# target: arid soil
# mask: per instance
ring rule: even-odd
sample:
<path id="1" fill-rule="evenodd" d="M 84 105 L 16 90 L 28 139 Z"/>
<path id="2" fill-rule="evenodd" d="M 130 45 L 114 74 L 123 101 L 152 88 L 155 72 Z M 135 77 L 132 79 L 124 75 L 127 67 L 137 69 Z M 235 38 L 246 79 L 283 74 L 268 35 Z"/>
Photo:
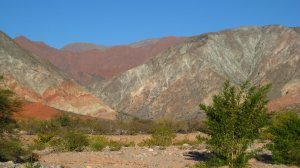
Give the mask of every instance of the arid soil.
<path id="1" fill-rule="evenodd" d="M 66 167 L 79 168 L 91 167 L 96 168 L 109 167 L 120 168 L 118 167 L 131 168 L 162 167 L 179 168 L 187 166 L 197 162 L 193 155 L 189 154 L 190 150 L 181 150 L 176 147 L 169 147 L 164 150 L 150 148 L 132 147 L 127 147 L 129 148 L 124 148 L 119 151 L 111 151 L 105 150 L 101 152 L 79 152 L 53 153 L 41 156 L 40 163 L 47 166 L 53 166 L 62 165 Z"/>
<path id="2" fill-rule="evenodd" d="M 34 103 L 25 103 L 20 110 L 16 113 L 14 113 L 14 118 L 18 120 L 23 119 L 33 118 L 41 120 L 45 120 L 50 119 L 59 114 L 60 112 L 57 110 L 48 106 L 44 105 L 41 103 L 35 102 L 37 103 L 32 102 Z"/>
<path id="3" fill-rule="evenodd" d="M 53 152 L 50 150 L 39 151 L 39 163 L 45 167 L 50 167 L 57 168 L 55 167 L 76 168 L 146 168 L 179 168 L 191 166 L 200 161 L 205 161 L 207 157 L 206 149 L 204 144 L 193 146 L 185 144 L 180 146 L 171 146 L 164 149 L 157 147 L 150 148 L 146 147 L 124 147 L 119 151 L 111 151 L 107 148 L 100 152 L 93 152 L 89 151 L 79 152 Z M 115 135 L 111 136 L 107 136 L 109 139 L 119 141 L 134 141 L 136 144 L 150 137 L 149 135 Z M 258 168 L 284 168 L 289 166 L 281 165 L 274 165 L 252 159 L 249 162 L 249 167 Z M 177 134 L 175 141 L 185 140 L 183 139 L 195 140 L 195 137 L 201 133 L 192 133 L 190 134 Z M 32 136 L 26 136 L 22 139 L 28 142 L 35 138 Z"/>

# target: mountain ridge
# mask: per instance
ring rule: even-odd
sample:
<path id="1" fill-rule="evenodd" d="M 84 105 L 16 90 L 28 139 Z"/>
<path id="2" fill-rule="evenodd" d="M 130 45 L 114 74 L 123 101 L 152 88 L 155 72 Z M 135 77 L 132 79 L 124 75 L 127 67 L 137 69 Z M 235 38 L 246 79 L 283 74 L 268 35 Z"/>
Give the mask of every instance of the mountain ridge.
<path id="1" fill-rule="evenodd" d="M 87 91 L 72 80 L 68 78 L 66 74 L 60 71 L 46 60 L 38 56 L 33 56 L 30 52 L 25 50 L 1 31 L 0 36 L 0 67 L 1 75 L 3 75 L 5 80 L 5 85 L 15 91 L 16 94 L 28 101 L 35 102 L 39 102 L 54 108 L 75 113 L 88 115 L 101 118 L 110 119 L 115 119 L 116 112 L 105 104 L 98 98 L 92 95 Z"/>
<path id="2" fill-rule="evenodd" d="M 108 104 L 117 110 L 126 113 L 130 113 L 142 118 L 156 118 L 165 117 L 186 118 L 203 117 L 203 113 L 199 110 L 198 103 L 211 103 L 211 96 L 219 91 L 223 82 L 227 79 L 236 84 L 246 80 L 250 80 L 255 84 L 273 83 L 273 86 L 268 97 L 272 100 L 269 105 L 277 108 L 300 103 L 300 89 L 296 86 L 300 85 L 300 73 L 299 69 L 300 65 L 300 38 L 299 33 L 292 28 L 281 26 L 268 26 L 254 27 L 244 27 L 212 33 L 209 33 L 191 37 L 185 40 L 185 42 L 172 47 L 159 54 L 146 63 L 130 70 L 106 82 L 95 84 L 91 90 Z M 281 99 L 282 104 L 274 103 L 275 101 Z"/>
<path id="3" fill-rule="evenodd" d="M 186 38 L 182 37 L 167 37 L 159 39 L 155 42 L 144 44 L 144 42 L 130 44 L 137 47 L 131 47 L 129 45 L 119 46 L 115 46 L 102 50 L 93 49 L 80 52 L 75 52 L 63 50 L 60 50 L 46 46 L 42 46 L 28 39 L 20 38 L 16 38 L 15 41 L 24 48 L 32 53 L 50 61 L 53 64 L 60 69 L 65 72 L 78 82 L 83 85 L 88 85 L 94 82 L 103 78 L 109 79 L 122 73 L 123 72 L 136 66 L 146 62 L 160 52 L 172 45 L 181 42 Z M 137 45 L 141 45 L 138 48 Z"/>

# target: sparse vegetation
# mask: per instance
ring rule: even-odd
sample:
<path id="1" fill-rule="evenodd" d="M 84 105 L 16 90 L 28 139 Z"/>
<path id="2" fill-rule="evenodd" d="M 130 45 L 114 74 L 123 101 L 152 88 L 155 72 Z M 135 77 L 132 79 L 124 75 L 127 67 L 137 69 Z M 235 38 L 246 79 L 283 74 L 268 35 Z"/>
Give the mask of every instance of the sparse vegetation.
<path id="1" fill-rule="evenodd" d="M 59 151 L 76 151 L 78 152 L 83 151 L 84 148 L 90 144 L 86 135 L 82 133 L 73 131 L 69 131 L 67 132 L 66 132 L 60 136 L 57 136 L 53 138 L 52 139 L 49 143 L 53 148 Z"/>
<path id="2" fill-rule="evenodd" d="M 135 146 L 134 142 L 126 142 L 116 141 L 110 140 L 103 136 L 99 136 L 91 138 L 90 143 L 90 148 L 94 151 L 101 151 L 106 147 L 110 147 L 108 148 L 112 151 L 117 151 L 121 149 L 124 145 L 124 147 Z"/>
<path id="3" fill-rule="evenodd" d="M 271 137 L 272 143 L 268 145 L 268 149 L 272 151 L 272 159 L 274 163 L 287 164 L 295 165 L 300 166 L 300 118 L 294 111 L 288 110 L 284 110 L 286 111 L 282 111 L 278 114 L 273 117 L 271 127 L 270 125 L 269 132 L 271 133 Z"/>
<path id="4" fill-rule="evenodd" d="M 21 101 L 18 100 L 15 96 L 13 92 L 8 89 L 6 89 L 0 82 L 0 157 L 0 161 L 7 161 L 11 160 L 12 161 L 19 162 L 27 160 L 32 154 L 30 150 L 25 148 L 23 144 L 18 140 L 14 134 L 13 129 L 16 125 L 15 126 L 15 122 L 12 118 L 12 113 L 18 111 L 21 105 Z M 1 82 L 3 78 L 1 75 L 0 77 L 0 81 Z"/>
<path id="5" fill-rule="evenodd" d="M 137 118 L 126 121 L 111 121 L 96 119 L 87 119 L 85 120 L 70 116 L 67 114 L 63 114 L 49 120 L 41 121 L 32 119 L 22 120 L 18 122 L 19 128 L 25 131 L 29 134 L 46 133 L 56 133 L 69 130 L 76 130 L 88 134 L 101 135 L 105 134 L 122 135 L 127 134 L 125 135 L 145 134 L 152 133 L 152 131 L 157 124 L 155 121 L 138 119 Z M 185 133 L 194 132 L 200 130 L 206 130 L 205 126 L 202 121 L 191 120 L 183 121 L 175 121 L 168 119 L 164 119 L 172 128 L 174 132 L 181 133 Z"/>
<path id="6" fill-rule="evenodd" d="M 268 122 L 268 118 L 266 106 L 267 102 L 266 95 L 271 85 L 261 86 L 250 86 L 249 82 L 246 82 L 239 87 L 231 86 L 228 80 L 224 84 L 222 92 L 213 97 L 213 103 L 210 107 L 202 104 L 201 103 L 200 108 L 205 111 L 208 119 L 207 123 L 210 136 L 210 138 L 207 142 L 209 150 L 212 152 L 213 156 L 209 163 L 222 163 L 227 164 L 231 167 L 243 167 L 247 164 L 250 154 L 245 152 L 249 145 L 253 143 L 255 139 L 259 138 L 260 129 L 264 127 Z"/>
<path id="7" fill-rule="evenodd" d="M 153 128 L 151 136 L 151 139 L 148 139 L 139 144 L 141 146 L 169 146 L 173 143 L 172 142 L 176 135 L 175 135 L 174 131 L 171 126 L 171 125 L 172 124 L 167 121 L 161 121 L 159 122 L 158 122 L 154 128 Z"/>
<path id="8" fill-rule="evenodd" d="M 109 140 L 103 136 L 99 136 L 92 138 L 90 141 L 90 148 L 94 151 L 102 151 L 107 145 L 108 147 L 108 144 Z"/>
<path id="9" fill-rule="evenodd" d="M 0 144 L 0 161 L 11 161 L 18 162 L 25 161 L 29 159 L 31 155 L 31 151 L 23 147 L 23 145 L 18 139 L 12 138 L 2 138 Z"/>
<path id="10" fill-rule="evenodd" d="M 21 101 L 20 101 L 15 97 L 14 93 L 10 90 L 5 88 L 2 84 L 3 77 L 1 75 L 0 77 L 0 131 L 1 137 L 4 132 L 9 132 L 12 130 L 10 129 L 14 127 L 14 121 L 11 117 L 13 112 L 16 112 L 21 106 Z"/>

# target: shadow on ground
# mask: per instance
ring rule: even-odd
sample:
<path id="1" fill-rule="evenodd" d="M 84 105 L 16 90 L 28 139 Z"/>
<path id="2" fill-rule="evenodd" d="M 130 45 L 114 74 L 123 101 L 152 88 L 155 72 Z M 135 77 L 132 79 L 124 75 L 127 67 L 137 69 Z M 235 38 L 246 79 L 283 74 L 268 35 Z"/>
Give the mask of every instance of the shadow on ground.
<path id="1" fill-rule="evenodd" d="M 202 161 L 206 162 L 207 161 L 212 157 L 212 154 L 205 151 L 204 152 L 194 151 L 190 151 L 184 154 L 184 155 L 187 160 Z M 255 156 L 255 159 L 264 163 L 271 164 L 272 164 L 272 156 L 269 154 L 268 154 L 262 153 L 264 154 L 259 154 Z"/>
<path id="2" fill-rule="evenodd" d="M 264 163 L 266 163 L 271 164 L 272 162 L 272 155 L 268 154 L 266 154 L 262 153 L 264 154 L 259 154 L 255 156 L 255 159 Z"/>
<path id="3" fill-rule="evenodd" d="M 187 160 L 202 161 L 208 161 L 211 155 L 211 154 L 205 151 L 204 152 L 194 151 L 190 151 L 184 154 L 184 155 Z"/>

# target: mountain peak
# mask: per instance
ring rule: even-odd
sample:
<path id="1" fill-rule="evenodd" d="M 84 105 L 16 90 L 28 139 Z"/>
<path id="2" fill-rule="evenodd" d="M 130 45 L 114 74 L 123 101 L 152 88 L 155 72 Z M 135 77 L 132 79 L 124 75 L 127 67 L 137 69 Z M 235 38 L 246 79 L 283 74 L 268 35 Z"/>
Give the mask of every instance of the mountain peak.
<path id="1" fill-rule="evenodd" d="M 62 110 L 80 114 L 84 114 L 96 117 L 108 119 L 114 119 L 116 112 L 106 105 L 99 99 L 89 93 L 66 75 L 51 64 L 37 55 L 33 55 L 19 45 L 16 44 L 16 41 L 4 34 L 0 34 L 0 72 L 4 77 L 6 86 L 7 86 L 16 92 L 16 94 L 28 101 L 33 102 L 39 102 L 51 107 L 53 107 Z M 21 41 L 28 39 L 20 36 L 17 40 Z M 38 48 L 39 44 L 33 43 L 32 45 Z"/>
<path id="2" fill-rule="evenodd" d="M 94 49 L 98 50 L 103 51 L 109 48 L 109 47 L 102 45 L 97 45 L 92 43 L 78 42 L 73 42 L 75 43 L 71 43 L 66 45 L 62 48 L 61 49 L 61 50 L 75 52 L 84 52 L 90 50 L 94 50 Z"/>

